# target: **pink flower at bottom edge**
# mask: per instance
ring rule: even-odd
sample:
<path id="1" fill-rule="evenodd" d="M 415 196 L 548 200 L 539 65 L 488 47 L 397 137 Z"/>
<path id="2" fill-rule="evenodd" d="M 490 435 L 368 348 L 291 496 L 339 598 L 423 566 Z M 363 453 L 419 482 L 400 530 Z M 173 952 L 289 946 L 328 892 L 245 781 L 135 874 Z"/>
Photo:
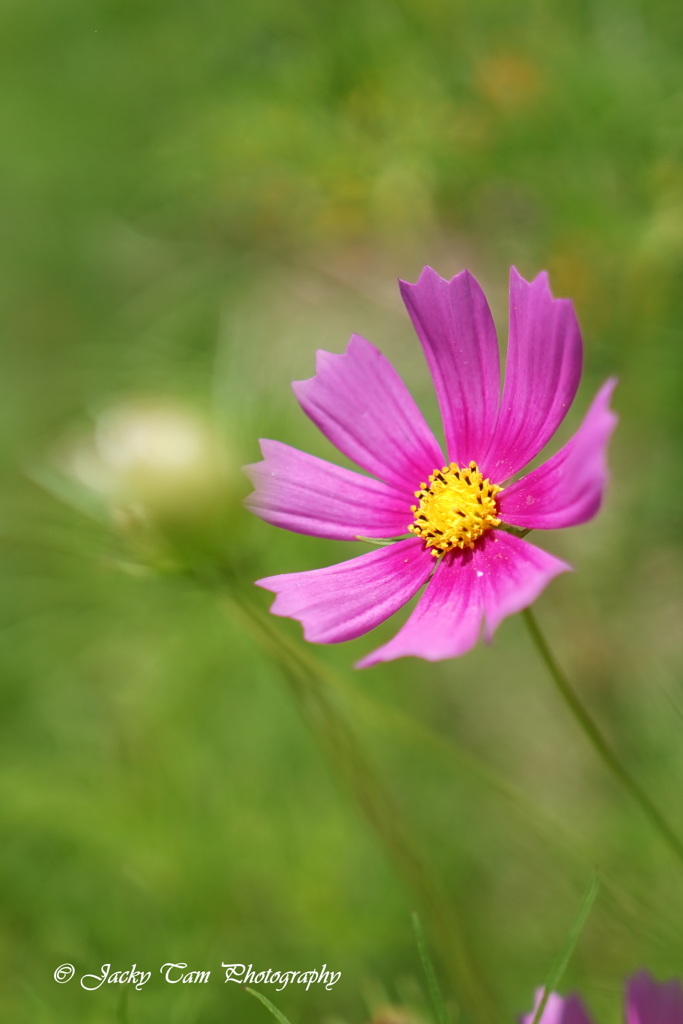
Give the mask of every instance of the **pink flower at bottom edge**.
<path id="1" fill-rule="evenodd" d="M 671 980 L 661 983 L 654 980 L 646 971 L 642 970 L 627 981 L 625 996 L 625 1024 L 683 1024 L 683 988 L 678 980 Z M 593 1024 L 578 995 L 562 997 L 555 993 L 551 993 L 544 1009 L 539 1024 Z M 544 991 L 540 988 L 535 995 L 534 1009 L 528 1014 L 520 1018 L 520 1024 L 531 1024 Z"/>
<path id="2" fill-rule="evenodd" d="M 400 282 L 401 293 L 425 352 L 442 414 L 447 450 L 446 458 L 400 376 L 386 358 L 366 340 L 354 334 L 344 355 L 318 351 L 315 377 L 292 385 L 301 407 L 329 440 L 371 477 L 342 468 L 274 440 L 261 441 L 263 462 L 246 467 L 255 488 L 245 504 L 257 515 L 274 525 L 308 535 L 337 539 L 408 537 L 329 568 L 266 577 L 256 583 L 278 595 L 270 611 L 301 621 L 307 641 L 332 644 L 361 636 L 388 618 L 427 585 L 415 609 L 394 638 L 359 662 L 359 668 L 409 655 L 433 661 L 462 655 L 475 645 L 483 625 L 487 642 L 504 618 L 530 605 L 553 578 L 571 566 L 504 529 L 552 529 L 582 524 L 597 513 L 606 483 L 606 447 L 617 418 L 608 405 L 616 381 L 608 380 L 595 397 L 578 431 L 559 452 L 527 475 L 507 483 L 537 455 L 560 426 L 574 398 L 581 374 L 582 340 L 571 301 L 553 298 L 545 272 L 529 283 L 511 268 L 509 337 L 505 380 L 501 398 L 498 343 L 492 317 L 482 289 L 467 270 L 447 281 L 426 267 L 415 285 Z"/>
<path id="3" fill-rule="evenodd" d="M 626 991 L 626 1024 L 683 1024 L 683 989 L 680 982 L 674 979 L 658 983 L 644 970 L 628 980 Z"/>
<path id="4" fill-rule="evenodd" d="M 538 1024 L 592 1024 L 591 1019 L 587 1013 L 580 998 L 573 993 L 566 997 L 562 997 L 552 992 L 549 996 Z M 520 1024 L 532 1024 L 536 1012 L 543 995 L 543 989 L 538 989 L 535 994 L 534 1007 L 530 1013 L 520 1018 Z"/>

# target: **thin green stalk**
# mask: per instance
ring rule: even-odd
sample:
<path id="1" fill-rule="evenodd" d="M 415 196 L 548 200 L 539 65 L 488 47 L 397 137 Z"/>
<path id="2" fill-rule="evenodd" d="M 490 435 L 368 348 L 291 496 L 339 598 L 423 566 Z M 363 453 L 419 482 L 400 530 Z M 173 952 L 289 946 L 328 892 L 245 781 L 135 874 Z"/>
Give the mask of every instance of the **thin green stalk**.
<path id="1" fill-rule="evenodd" d="M 336 688 L 328 682 L 329 671 L 298 643 L 289 639 L 247 596 L 227 591 L 231 615 L 239 618 L 278 665 L 286 679 L 303 719 L 325 751 L 333 767 L 354 796 L 365 817 L 375 832 L 397 872 L 414 896 L 430 923 L 443 966 L 452 974 L 458 1001 L 466 1017 L 474 1024 L 493 1024 L 496 1016 L 490 992 L 476 966 L 457 909 L 443 891 L 403 822 L 398 806 L 369 761 L 339 703 Z"/>
<path id="2" fill-rule="evenodd" d="M 118 1008 L 117 1017 L 118 1015 L 119 1024 L 129 1024 L 130 1019 L 129 1015 L 128 990 L 126 987 L 123 992 Z"/>
<path id="3" fill-rule="evenodd" d="M 250 987 L 245 987 L 246 992 L 261 1002 L 268 1010 L 273 1017 L 281 1024 L 290 1024 L 290 1022 L 278 1008 L 271 1002 L 259 991 Z"/>
<path id="4" fill-rule="evenodd" d="M 414 912 L 412 916 L 413 926 L 418 950 L 427 982 L 434 1011 L 436 1015 L 438 1024 L 450 1024 L 450 1019 L 431 958 L 428 949 L 427 944 L 418 914 Z"/>
<path id="5" fill-rule="evenodd" d="M 577 918 L 570 932 L 564 947 L 553 966 L 544 986 L 542 997 L 536 1009 L 531 1024 L 540 1024 L 545 1007 L 552 992 L 556 991 L 572 956 L 591 911 L 599 890 L 599 876 L 595 872 L 586 893 L 583 898 Z"/>
<path id="6" fill-rule="evenodd" d="M 589 741 L 603 762 L 629 793 L 672 852 L 683 865 L 683 842 L 666 820 L 640 784 L 623 765 L 612 750 L 600 729 L 584 705 L 555 660 L 531 610 L 526 608 L 522 613 L 532 639 L 554 682 L 562 697 Z"/>

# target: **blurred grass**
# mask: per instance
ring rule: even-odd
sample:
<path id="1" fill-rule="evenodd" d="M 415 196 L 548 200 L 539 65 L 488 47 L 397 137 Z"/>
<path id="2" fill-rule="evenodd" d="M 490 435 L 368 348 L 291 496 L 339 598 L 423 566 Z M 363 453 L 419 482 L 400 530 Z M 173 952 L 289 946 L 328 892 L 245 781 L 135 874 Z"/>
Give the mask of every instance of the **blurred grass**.
<path id="1" fill-rule="evenodd" d="M 394 283 L 430 263 L 447 276 L 468 265 L 485 284 L 504 338 L 507 266 L 513 261 L 527 277 L 547 266 L 555 293 L 575 298 L 588 352 L 580 409 L 607 373 L 618 373 L 621 423 L 612 450 L 613 483 L 607 506 L 595 524 L 540 541 L 578 567 L 545 594 L 537 610 L 564 664 L 622 755 L 680 828 L 682 551 L 683 145 L 681 141 L 683 14 L 673 0 L 504 3 L 388 2 L 215 4 L 7 0 L 0 9 L 0 219 L 0 326 L 5 340 L 0 408 L 2 584 L 0 796 L 5 833 L 0 855 L 1 1019 L 33 1023 L 116 1020 L 120 994 L 55 985 L 51 972 L 66 960 L 89 972 L 106 963 L 155 969 L 175 958 L 203 970 L 226 960 L 300 970 L 324 961 L 343 975 L 333 992 L 286 990 L 276 1002 L 293 1021 L 366 1021 L 375 1003 L 417 999 L 419 964 L 410 929 L 411 903 L 343 789 L 336 785 L 286 696 L 276 670 L 211 598 L 173 579 L 123 574 L 107 528 L 84 518 L 31 481 L 66 431 L 85 428 L 110 404 L 135 395 L 185 402 L 213 416 L 237 462 L 257 459 L 256 436 L 273 436 L 323 455 L 331 450 L 295 409 L 287 382 L 313 373 L 315 347 L 340 351 L 353 330 L 368 336 L 396 362 L 425 408 L 435 413 L 430 386 Z M 491 648 L 436 667 L 404 661 L 350 678 L 343 699 L 453 897 L 465 909 L 474 947 L 506 1019 L 530 1007 L 596 863 L 606 885 L 567 974 L 604 1020 L 615 1019 L 622 976 L 642 964 L 661 976 L 681 970 L 681 885 L 677 867 L 600 768 L 555 697 L 518 622 L 508 622 Z M 231 985 L 169 987 L 157 981 L 128 996 L 128 1021 L 263 1021 L 265 1010 Z M 245 578 L 325 564 L 348 554 L 346 546 L 282 534 L 242 515 L 226 526 L 226 545 Z M 450 743 L 501 775 L 537 808 L 524 814 L 447 752 Z M 316 653 L 343 674 L 371 640 Z"/>

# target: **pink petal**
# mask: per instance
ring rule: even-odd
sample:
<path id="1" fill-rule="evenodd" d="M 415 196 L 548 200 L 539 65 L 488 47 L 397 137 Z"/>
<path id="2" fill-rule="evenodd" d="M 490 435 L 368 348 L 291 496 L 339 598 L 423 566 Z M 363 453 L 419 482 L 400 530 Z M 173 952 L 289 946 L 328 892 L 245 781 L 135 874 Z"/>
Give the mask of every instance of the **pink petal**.
<path id="1" fill-rule="evenodd" d="M 320 643 L 334 643 L 353 639 L 376 627 L 411 599 L 428 578 L 434 567 L 434 559 L 425 551 L 421 539 L 410 538 L 328 568 L 274 576 L 258 580 L 256 584 L 279 595 L 270 610 L 273 614 L 297 619 L 303 624 L 305 640 Z"/>
<path id="2" fill-rule="evenodd" d="M 485 614 L 485 640 L 490 641 L 500 622 L 505 618 L 531 605 L 554 577 L 572 569 L 569 565 L 524 540 L 499 530 L 493 530 L 483 537 L 473 552 L 473 560 Z"/>
<path id="3" fill-rule="evenodd" d="M 402 657 L 412 656 L 435 662 L 463 654 L 476 644 L 482 619 L 481 595 L 477 593 L 475 568 L 471 553 L 468 551 L 445 555 L 438 563 L 433 577 L 408 620 L 393 639 L 361 660 L 356 667 L 361 668 Z"/>
<path id="4" fill-rule="evenodd" d="M 564 998 L 552 992 L 544 1008 L 539 1024 L 593 1024 L 578 996 L 572 995 Z M 531 1013 L 520 1018 L 520 1024 L 532 1024 L 535 1013 L 543 994 L 544 989 L 538 989 L 535 994 L 534 1008 Z"/>
<path id="5" fill-rule="evenodd" d="M 277 441 L 261 440 L 261 447 L 264 461 L 244 467 L 256 489 L 245 501 L 246 506 L 258 516 L 271 524 L 296 532 L 333 539 L 352 540 L 360 536 L 388 538 L 404 534 L 413 519 L 408 500 L 391 486 L 335 465 Z"/>
<path id="6" fill-rule="evenodd" d="M 683 1024 L 683 990 L 678 980 L 657 983 L 646 971 L 642 971 L 628 981 L 626 996 L 626 1024 Z"/>
<path id="7" fill-rule="evenodd" d="M 473 552 L 466 551 L 448 554 L 439 561 L 433 577 L 409 619 L 394 638 L 359 662 L 359 668 L 405 656 L 415 656 L 431 662 L 463 655 L 476 644 L 482 620 L 485 619 L 485 639 L 490 640 L 502 619 L 531 605 L 554 576 L 571 569 L 566 563 L 520 539 L 498 530 L 493 530 L 479 541 Z"/>
<path id="8" fill-rule="evenodd" d="M 336 447 L 361 467 L 379 478 L 404 490 L 412 499 L 413 493 L 434 469 L 443 466 L 444 459 L 437 442 L 400 376 L 380 351 L 360 336 L 353 335 L 343 356 L 323 351 L 317 352 L 316 375 L 309 380 L 294 382 L 293 389 L 304 411 Z"/>
<path id="9" fill-rule="evenodd" d="M 448 282 L 427 266 L 415 285 L 399 281 L 401 293 L 423 347 L 434 382 L 443 419 L 449 459 L 463 465 L 473 459 L 478 462 L 487 450 L 495 428 L 499 397 L 499 360 L 497 338 L 491 314 L 483 291 L 469 271 L 463 271 Z"/>
<path id="10" fill-rule="evenodd" d="M 591 519 L 598 511 L 607 481 L 606 448 L 618 418 L 608 405 L 617 381 L 609 380 L 598 392 L 578 431 L 564 447 L 546 462 L 505 489 L 498 498 L 500 517 L 505 523 L 523 528 L 552 529 L 577 525 Z"/>
<path id="11" fill-rule="evenodd" d="M 493 441 L 484 461 L 486 474 L 498 484 L 514 474 L 538 454 L 560 425 L 574 398 L 581 374 L 582 358 L 582 342 L 579 328 L 572 304 L 569 300 L 553 298 L 549 287 L 547 273 L 541 273 L 531 282 L 526 282 L 513 267 L 510 274 L 510 312 L 509 335 L 505 380 L 499 418 Z"/>

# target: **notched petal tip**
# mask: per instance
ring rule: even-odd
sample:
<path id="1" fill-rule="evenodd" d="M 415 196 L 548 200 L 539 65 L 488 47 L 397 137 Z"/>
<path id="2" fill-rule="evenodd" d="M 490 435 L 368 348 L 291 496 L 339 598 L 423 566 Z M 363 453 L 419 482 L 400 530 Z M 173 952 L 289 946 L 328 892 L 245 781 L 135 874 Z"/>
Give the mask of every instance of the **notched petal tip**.
<path id="1" fill-rule="evenodd" d="M 260 438 L 258 442 L 262 457 L 260 461 L 251 462 L 242 466 L 242 471 L 250 481 L 257 490 L 265 470 L 267 473 L 269 454 L 277 448 L 279 442 L 269 440 Z M 256 490 L 243 498 L 243 503 L 247 508 L 251 508 L 249 501 L 256 496 Z"/>
<path id="2" fill-rule="evenodd" d="M 535 289 L 540 294 L 545 292 L 545 298 L 549 299 L 552 304 L 568 307 L 576 317 L 574 301 L 566 296 L 556 296 L 551 288 L 549 272 L 545 270 L 540 271 L 536 276 L 528 280 L 512 265 L 510 269 L 509 282 L 510 294 L 515 289 Z"/>
<path id="3" fill-rule="evenodd" d="M 315 352 L 315 373 L 310 377 L 292 381 L 290 385 L 295 396 L 300 404 L 309 388 L 314 385 L 316 375 L 323 372 L 329 361 L 336 359 L 341 358 L 343 354 L 333 353 L 323 349 L 317 349 Z"/>
<path id="4" fill-rule="evenodd" d="M 443 280 L 439 274 L 429 265 L 425 265 L 421 271 L 416 282 L 409 282 L 400 278 L 398 280 L 399 288 L 402 294 L 404 289 L 412 289 L 418 286 L 425 281 L 432 279 Z"/>
<path id="5" fill-rule="evenodd" d="M 326 349 L 315 349 L 315 374 L 308 378 L 292 381 L 291 386 L 297 399 L 300 399 L 309 388 L 314 385 L 316 377 L 324 373 L 331 367 L 344 361 L 348 356 L 352 356 L 362 350 L 373 353 L 381 358 L 381 353 L 374 345 L 358 334 L 354 333 L 350 338 L 343 352 L 339 353 L 330 351 Z"/>
<path id="6" fill-rule="evenodd" d="M 549 275 L 547 270 L 542 270 L 530 279 L 526 279 L 513 264 L 510 268 L 509 279 L 510 286 L 515 285 L 523 285 L 529 287 L 536 285 L 542 287 L 544 286 L 552 299 L 554 297 L 550 288 Z"/>
<path id="7" fill-rule="evenodd" d="M 429 282 L 439 287 L 445 286 L 446 288 L 459 283 L 472 282 L 478 287 L 480 287 L 477 280 L 470 270 L 466 268 L 449 278 L 444 278 L 435 270 L 427 264 L 422 270 L 416 282 L 409 282 L 399 277 L 398 282 L 400 292 L 404 299 L 413 290 L 421 287 Z"/>
<path id="8" fill-rule="evenodd" d="M 514 265 L 511 265 L 509 273 L 509 288 L 511 292 L 514 286 L 515 287 L 522 285 L 528 285 L 531 283 L 527 279 L 523 277 Z"/>

